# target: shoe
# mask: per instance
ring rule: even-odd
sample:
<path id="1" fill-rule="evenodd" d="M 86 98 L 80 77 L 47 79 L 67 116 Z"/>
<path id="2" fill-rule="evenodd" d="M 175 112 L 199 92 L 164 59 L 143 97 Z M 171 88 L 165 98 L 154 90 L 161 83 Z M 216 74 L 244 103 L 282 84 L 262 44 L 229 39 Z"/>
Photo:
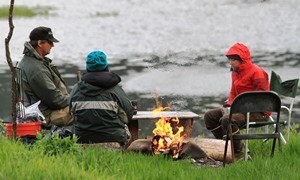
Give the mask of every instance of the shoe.
<path id="1" fill-rule="evenodd" d="M 234 140 L 233 143 L 234 149 L 234 153 L 237 154 L 241 153 L 243 149 L 243 146 L 240 140 Z"/>

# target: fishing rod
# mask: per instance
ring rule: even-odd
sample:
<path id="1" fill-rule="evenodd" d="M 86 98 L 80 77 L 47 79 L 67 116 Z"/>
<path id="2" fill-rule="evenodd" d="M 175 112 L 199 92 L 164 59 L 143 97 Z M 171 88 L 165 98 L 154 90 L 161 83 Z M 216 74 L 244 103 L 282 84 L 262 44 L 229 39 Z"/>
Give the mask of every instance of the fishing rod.
<path id="1" fill-rule="evenodd" d="M 22 123 L 24 121 L 25 117 L 25 107 L 23 103 L 24 103 L 23 94 L 23 90 L 22 75 L 22 71 L 21 69 L 17 67 L 18 61 L 15 67 L 16 75 L 17 75 L 15 80 L 17 85 L 17 102 L 16 106 L 17 114 L 17 123 Z"/>

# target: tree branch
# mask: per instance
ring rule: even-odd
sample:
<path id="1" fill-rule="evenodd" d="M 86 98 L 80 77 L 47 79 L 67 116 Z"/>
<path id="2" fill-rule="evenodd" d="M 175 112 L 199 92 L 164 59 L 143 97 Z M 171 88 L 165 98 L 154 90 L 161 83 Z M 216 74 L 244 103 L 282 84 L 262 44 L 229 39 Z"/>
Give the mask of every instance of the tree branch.
<path id="1" fill-rule="evenodd" d="M 11 38 L 13 34 L 14 27 L 13 22 L 13 14 L 14 4 L 14 0 L 11 0 L 10 4 L 8 17 L 9 27 L 9 31 L 8 35 L 5 39 L 5 43 L 6 57 L 12 75 L 11 79 L 12 91 L 12 101 L 11 106 L 12 114 L 13 132 L 13 139 L 16 139 L 16 106 L 17 100 L 16 93 L 17 89 L 16 78 L 16 72 L 14 67 L 12 61 L 10 54 L 9 45 Z"/>

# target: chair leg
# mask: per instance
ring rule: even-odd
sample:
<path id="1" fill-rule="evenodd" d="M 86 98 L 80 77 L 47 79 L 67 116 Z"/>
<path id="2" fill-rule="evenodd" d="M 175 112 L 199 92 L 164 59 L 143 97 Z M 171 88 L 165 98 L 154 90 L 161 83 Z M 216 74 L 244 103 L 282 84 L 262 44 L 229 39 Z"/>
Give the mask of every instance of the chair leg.
<path id="1" fill-rule="evenodd" d="M 226 138 L 225 147 L 223 159 L 223 167 L 225 167 L 227 156 L 228 142 L 230 138 L 231 149 L 232 157 L 232 159 L 233 163 L 234 161 L 234 152 L 233 141 L 232 132 L 231 125 L 229 126 L 228 127 L 226 134 Z"/>
<path id="2" fill-rule="evenodd" d="M 244 140 L 244 142 L 242 144 L 243 147 L 245 152 L 244 153 L 244 160 L 249 160 L 247 159 L 252 160 L 252 157 L 248 154 L 250 154 L 250 151 L 247 144 L 246 145 L 246 141 L 247 141 L 249 140 Z"/>
<path id="3" fill-rule="evenodd" d="M 275 147 L 276 143 L 276 139 L 278 138 L 274 138 L 273 141 L 272 149 L 271 156 L 272 158 L 274 155 Z"/>
<path id="4" fill-rule="evenodd" d="M 227 131 L 226 135 L 225 146 L 223 160 L 223 167 L 225 167 L 227 155 L 228 141 L 229 137 L 228 136 L 229 133 Z"/>
<path id="5" fill-rule="evenodd" d="M 247 161 L 248 159 L 248 140 L 245 140 L 245 149 L 244 160 Z"/>
<path id="6" fill-rule="evenodd" d="M 278 143 L 280 152 L 282 152 L 282 140 L 283 140 L 285 141 L 283 141 L 285 145 L 286 143 L 285 139 L 284 138 L 282 139 L 282 134 L 283 133 L 279 132 Z M 279 129 L 278 127 L 277 134 L 279 130 Z"/>
<path id="7" fill-rule="evenodd" d="M 277 136 L 278 137 L 274 138 L 273 143 L 271 157 L 275 156 L 274 155 L 275 147 L 276 143 L 276 139 L 278 139 L 279 149 L 281 152 L 281 133 L 279 129 L 280 128 L 278 122 L 275 127 L 275 134 L 277 134 Z M 276 118 L 279 119 L 279 117 Z"/>
<path id="8" fill-rule="evenodd" d="M 284 137 L 282 133 L 280 133 L 280 139 L 285 145 L 287 142 Z"/>
<path id="9" fill-rule="evenodd" d="M 228 143 L 229 139 L 230 139 L 229 134 L 232 134 L 231 129 L 231 128 L 229 125 L 226 132 L 226 137 L 225 146 L 223 160 L 223 167 L 225 167 L 227 156 Z"/>
<path id="10" fill-rule="evenodd" d="M 281 139 L 279 137 L 278 141 L 279 147 L 280 152 L 282 152 L 282 148 Z"/>
<path id="11" fill-rule="evenodd" d="M 280 131 L 279 136 L 280 134 L 280 138 L 285 145 L 287 142 L 282 133 Z M 274 124 L 275 131 L 273 133 L 275 132 L 276 134 L 276 126 L 280 127 L 278 125 Z M 289 137 L 288 138 L 289 135 L 287 135 L 287 141 Z M 287 133 L 289 134 L 289 132 Z"/>

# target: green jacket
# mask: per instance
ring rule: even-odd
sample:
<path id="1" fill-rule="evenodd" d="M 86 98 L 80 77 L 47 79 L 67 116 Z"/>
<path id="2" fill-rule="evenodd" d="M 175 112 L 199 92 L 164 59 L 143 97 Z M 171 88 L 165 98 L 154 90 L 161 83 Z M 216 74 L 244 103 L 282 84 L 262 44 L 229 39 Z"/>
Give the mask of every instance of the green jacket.
<path id="1" fill-rule="evenodd" d="M 83 81 L 78 82 L 73 88 L 71 94 L 71 101 L 70 105 L 71 111 L 75 119 L 75 134 L 79 137 L 78 141 L 82 143 L 116 142 L 124 142 L 127 140 L 125 128 L 125 124 L 132 119 L 133 114 L 131 102 L 129 98 L 120 86 L 116 85 L 119 81 L 112 83 L 111 87 L 102 87 L 109 84 L 110 78 L 104 78 L 108 76 L 112 77 L 115 74 L 100 72 L 97 76 L 102 78 L 98 78 L 102 81 L 102 86 L 98 84 L 92 85 L 85 81 L 85 76 L 83 76 Z M 91 76 L 91 73 L 86 74 Z M 97 78 L 90 78 L 95 79 Z"/>
<path id="2" fill-rule="evenodd" d="M 52 111 L 55 110 L 61 109 L 68 106 L 69 100 L 69 95 L 65 84 L 63 80 L 56 67 L 50 63 L 53 61 L 47 57 L 43 58 L 41 57 L 30 44 L 28 41 L 24 45 L 24 55 L 21 61 L 18 66 L 22 70 L 22 74 L 23 90 L 25 94 L 25 105 L 29 105 L 33 104 L 41 99 L 41 103 L 39 106 L 40 111 L 42 112 L 45 117 L 49 116 Z"/>

